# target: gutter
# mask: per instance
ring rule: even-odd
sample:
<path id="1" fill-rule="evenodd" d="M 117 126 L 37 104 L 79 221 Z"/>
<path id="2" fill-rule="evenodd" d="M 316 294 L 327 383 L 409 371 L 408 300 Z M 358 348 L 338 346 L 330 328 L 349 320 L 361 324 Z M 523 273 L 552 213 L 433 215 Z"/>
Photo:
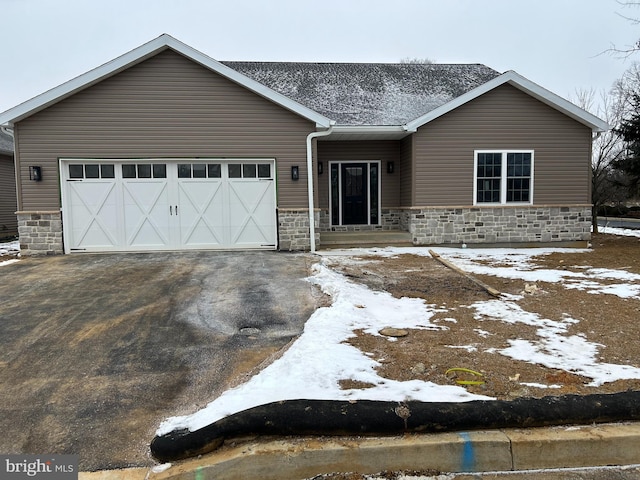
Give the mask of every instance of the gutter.
<path id="1" fill-rule="evenodd" d="M 336 121 L 331 121 L 328 130 L 320 132 L 313 132 L 308 135 L 306 140 L 307 152 L 307 163 L 308 195 L 309 221 L 310 247 L 310 252 L 314 254 L 316 250 L 315 235 L 313 188 L 313 174 L 312 139 L 330 135 L 332 132 Z"/>

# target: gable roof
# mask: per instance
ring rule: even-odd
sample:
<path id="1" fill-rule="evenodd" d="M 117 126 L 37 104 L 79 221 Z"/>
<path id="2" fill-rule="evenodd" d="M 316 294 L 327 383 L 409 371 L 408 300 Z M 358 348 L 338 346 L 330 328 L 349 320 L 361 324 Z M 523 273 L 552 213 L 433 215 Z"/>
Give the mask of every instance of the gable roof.
<path id="1" fill-rule="evenodd" d="M 513 71 L 509 71 L 503 74 L 439 107 L 430 111 L 406 124 L 407 129 L 412 131 L 470 101 L 504 84 L 508 84 L 522 91 L 590 128 L 595 132 L 609 131 L 610 127 L 606 122 L 559 96 L 547 90 Z"/>
<path id="2" fill-rule="evenodd" d="M 336 121 L 337 125 L 366 126 L 394 126 L 403 125 L 445 104 L 496 77 L 500 74 L 491 68 L 477 64 L 399 64 L 256 62 L 223 61 L 222 63 L 321 114 Z"/>
<path id="3" fill-rule="evenodd" d="M 607 131 L 610 127 L 602 120 L 512 71 L 501 74 L 481 64 L 448 65 L 444 64 L 373 64 L 262 62 L 219 62 L 164 33 L 159 37 L 111 61 L 0 114 L 0 125 L 12 125 L 70 96 L 168 49 L 172 49 L 193 61 L 267 99 L 315 123 L 317 128 L 325 129 L 337 123 L 332 137 L 355 138 L 359 135 L 373 135 L 379 138 L 400 138 L 444 114 L 503 84 L 510 84 L 597 132 Z"/>
<path id="4" fill-rule="evenodd" d="M 293 112 L 315 123 L 321 127 L 329 127 L 331 123 L 330 119 L 282 95 L 211 58 L 168 35 L 164 34 L 157 38 L 109 62 L 29 100 L 5 112 L 0 114 L 0 125 L 6 124 L 11 125 L 105 79 L 110 77 L 168 49 L 172 49 L 204 67 Z"/>

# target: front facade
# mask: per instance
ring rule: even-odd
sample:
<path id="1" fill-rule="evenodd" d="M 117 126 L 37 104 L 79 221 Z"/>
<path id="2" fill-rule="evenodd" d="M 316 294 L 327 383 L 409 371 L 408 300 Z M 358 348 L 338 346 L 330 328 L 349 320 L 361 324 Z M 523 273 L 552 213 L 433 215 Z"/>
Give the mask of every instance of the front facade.
<path id="1" fill-rule="evenodd" d="M 400 125 L 347 124 L 329 109 L 318 111 L 317 87 L 313 102 L 294 96 L 287 81 L 268 86 L 255 66 L 220 64 L 165 35 L 111 63 L 0 115 L 0 124 L 12 128 L 16 145 L 18 223 L 23 254 L 201 249 L 253 249 L 312 250 L 321 246 L 324 232 L 394 230 L 408 231 L 415 245 L 471 243 L 569 242 L 588 240 L 590 233 L 590 161 L 592 132 L 605 129 L 606 124 L 511 72 L 502 75 L 480 68 L 478 84 Z M 33 180 L 33 167 L 37 167 L 41 178 Z"/>

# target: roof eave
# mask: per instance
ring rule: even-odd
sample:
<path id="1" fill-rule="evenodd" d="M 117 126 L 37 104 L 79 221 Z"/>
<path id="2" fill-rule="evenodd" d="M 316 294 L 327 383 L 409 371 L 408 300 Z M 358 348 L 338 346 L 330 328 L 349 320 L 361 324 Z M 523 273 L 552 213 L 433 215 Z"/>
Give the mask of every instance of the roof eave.
<path id="1" fill-rule="evenodd" d="M 513 71 L 509 71 L 501 75 L 412 121 L 407 123 L 407 128 L 414 130 L 490 91 L 504 84 L 508 84 L 530 95 L 540 101 L 588 127 L 594 132 L 603 132 L 612 129 L 606 122 L 563 98 L 547 90 Z"/>
<path id="2" fill-rule="evenodd" d="M 375 140 L 376 139 L 384 139 L 388 140 L 395 139 L 400 139 L 409 135 L 414 132 L 409 130 L 402 125 L 335 125 L 330 136 L 326 136 L 324 140 L 330 140 L 351 139 L 358 138 Z"/>
<path id="3" fill-rule="evenodd" d="M 58 86 L 0 114 L 0 125 L 12 125 L 76 93 L 150 58 L 167 49 L 171 49 L 259 95 L 297 114 L 323 128 L 328 128 L 331 123 L 330 119 L 298 103 L 247 77 L 168 35 L 164 34 L 159 37 L 107 63 Z"/>

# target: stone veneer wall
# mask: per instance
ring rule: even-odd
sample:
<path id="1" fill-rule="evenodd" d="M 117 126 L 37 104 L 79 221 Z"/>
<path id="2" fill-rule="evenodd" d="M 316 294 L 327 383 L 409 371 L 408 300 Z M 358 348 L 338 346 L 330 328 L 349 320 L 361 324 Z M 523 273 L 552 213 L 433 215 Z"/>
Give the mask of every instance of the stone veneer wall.
<path id="1" fill-rule="evenodd" d="M 591 208 L 588 204 L 576 206 L 529 206 L 507 207 L 464 207 L 456 208 L 436 207 L 414 208 L 405 210 L 401 222 L 412 235 L 414 244 L 419 245 L 423 244 L 490 243 L 524 243 L 535 242 L 539 243 L 585 241 L 591 239 Z"/>
<path id="2" fill-rule="evenodd" d="M 356 225 L 334 226 L 330 225 L 330 220 L 329 211 L 325 209 L 320 210 L 319 227 L 318 226 L 320 232 L 328 232 L 332 231 L 341 232 L 370 231 L 381 231 L 400 230 L 405 229 L 402 227 L 403 209 L 381 209 L 381 223 L 378 225 Z"/>
<path id="3" fill-rule="evenodd" d="M 27 256 L 32 255 L 44 255 L 61 254 L 64 252 L 63 245 L 61 211 L 44 211 L 42 212 L 17 212 L 19 241 L 20 243 L 21 255 Z"/>
<path id="4" fill-rule="evenodd" d="M 319 232 L 335 231 L 344 232 L 382 230 L 399 230 L 411 232 L 414 245 L 456 244 L 461 243 L 543 243 L 585 241 L 591 238 L 591 208 L 588 204 L 574 206 L 511 206 L 489 207 L 422 207 L 391 209 L 382 209 L 381 225 L 368 226 L 364 225 L 330 226 L 328 210 L 321 210 Z"/>
<path id="5" fill-rule="evenodd" d="M 462 207 L 431 207 L 382 210 L 383 225 L 330 227 L 328 220 L 328 211 L 315 211 L 316 245 L 320 245 L 320 231 L 404 230 L 411 232 L 414 245 L 473 243 L 540 243 L 585 241 L 591 239 L 591 207 L 587 205 L 572 206 Z M 17 212 L 19 237 L 22 255 L 63 254 L 62 223 L 60 211 L 41 212 Z M 310 250 L 308 210 L 296 210 L 280 209 L 278 213 L 279 235 L 279 249 L 293 251 Z"/>
<path id="6" fill-rule="evenodd" d="M 297 210 L 279 209 L 278 214 L 279 250 L 287 250 L 291 251 L 310 250 L 309 223 L 309 210 L 301 209 Z M 318 226 L 320 222 L 320 212 L 316 211 L 314 215 L 316 228 L 315 235 L 316 245 L 319 245 L 320 239 L 320 234 Z"/>

